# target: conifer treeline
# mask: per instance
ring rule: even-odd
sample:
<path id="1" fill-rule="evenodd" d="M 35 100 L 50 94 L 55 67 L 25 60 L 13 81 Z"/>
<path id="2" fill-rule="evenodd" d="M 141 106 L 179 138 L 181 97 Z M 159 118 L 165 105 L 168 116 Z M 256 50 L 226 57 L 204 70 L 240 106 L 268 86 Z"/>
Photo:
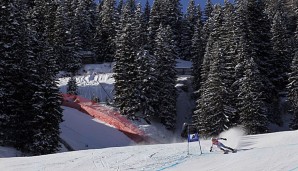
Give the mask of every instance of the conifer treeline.
<path id="1" fill-rule="evenodd" d="M 237 0 L 233 5 L 226 0 L 223 6 L 216 5 L 211 8 L 208 4 L 204 14 L 210 14 L 209 9 L 213 10 L 203 26 L 203 31 L 199 30 L 195 34 L 201 34 L 201 40 L 205 51 L 201 55 L 199 61 L 197 56 L 193 56 L 194 68 L 194 82 L 197 92 L 197 104 L 193 118 L 194 124 L 197 125 L 201 133 L 207 136 L 216 135 L 225 130 L 236 125 L 243 125 L 248 134 L 254 134 L 268 132 L 268 123 L 273 123 L 279 125 L 283 125 L 280 98 L 283 94 L 288 95 L 289 99 L 290 108 L 289 112 L 293 114 L 293 118 L 291 124 L 291 129 L 297 129 L 297 66 L 294 55 L 297 50 L 297 38 L 294 37 L 297 24 L 293 25 L 292 21 L 297 21 L 297 4 L 285 3 L 289 1 L 280 0 L 275 2 L 258 0 Z M 194 36 L 193 43 L 198 42 L 198 36 Z M 194 50 L 200 52 L 203 50 Z"/>
<path id="2" fill-rule="evenodd" d="M 178 58 L 192 60 L 193 64 L 194 87 L 196 91 L 195 97 L 197 104 L 193 117 L 193 123 L 197 126 L 201 133 L 207 136 L 219 134 L 220 132 L 236 125 L 243 125 L 249 134 L 263 133 L 268 131 L 268 123 L 274 123 L 282 126 L 280 98 L 282 94 L 289 95 L 290 112 L 294 116 L 291 124 L 293 129 L 296 122 L 297 108 L 297 101 L 296 86 L 295 68 L 294 55 L 297 48 L 297 40 L 293 36 L 298 25 L 291 23 L 297 20 L 297 3 L 283 0 L 278 1 L 274 4 L 270 1 L 248 0 L 239 0 L 232 4 L 227 0 L 223 5 L 212 5 L 211 1 L 207 0 L 203 16 L 199 5 L 195 6 L 194 1 L 190 0 L 186 14 L 182 16 L 180 1 L 168 0 L 155 0 L 149 16 L 139 15 L 136 9 L 135 2 L 131 0 L 123 4 L 116 37 L 116 65 L 115 76 L 116 82 L 115 87 L 116 93 L 115 100 L 123 114 L 133 118 L 158 116 L 169 129 L 173 129 L 175 119 L 175 100 L 176 94 L 169 94 L 167 90 L 172 90 L 175 83 L 171 81 L 171 86 L 166 85 L 165 75 L 169 81 L 175 79 L 175 72 L 171 72 L 172 67 L 167 68 L 166 63 L 159 65 L 171 55 L 172 60 Z M 141 64 L 139 60 L 141 54 L 144 63 L 149 61 L 149 64 Z M 140 66 L 146 71 L 146 76 L 138 67 Z M 161 40 L 161 34 L 168 34 Z M 144 40 L 142 45 L 138 40 Z M 162 31 L 166 28 L 167 32 Z"/>
<path id="3" fill-rule="evenodd" d="M 0 1 L 1 8 L 0 13 L 0 83 L 0 146 L 11 146 L 28 154 L 35 155 L 53 153 L 59 149 L 59 124 L 62 120 L 61 101 L 56 81 L 57 69 L 58 67 L 56 61 L 55 50 L 51 39 L 53 28 L 52 16 L 46 12 L 52 10 L 51 2 L 47 3 L 38 1 L 34 1 L 36 6 L 31 8 L 26 2 L 14 0 Z"/>

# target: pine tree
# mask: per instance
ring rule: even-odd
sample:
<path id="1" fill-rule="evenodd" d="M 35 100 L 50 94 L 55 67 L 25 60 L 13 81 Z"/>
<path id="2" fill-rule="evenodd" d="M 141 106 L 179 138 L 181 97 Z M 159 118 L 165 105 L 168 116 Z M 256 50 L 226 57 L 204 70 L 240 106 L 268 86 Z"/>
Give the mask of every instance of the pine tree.
<path id="1" fill-rule="evenodd" d="M 144 44 L 145 45 L 147 46 L 143 48 L 148 49 L 149 49 L 149 45 L 148 47 L 149 42 L 148 38 L 150 37 L 148 37 L 149 33 L 149 24 L 150 18 L 151 8 L 148 0 L 147 0 L 145 6 L 143 10 L 142 17 L 143 25 L 143 29 L 147 31 L 143 32 L 147 35 L 144 36 L 146 36 L 146 40 Z"/>
<path id="2" fill-rule="evenodd" d="M 248 1 L 237 1 L 236 12 L 236 40 L 239 42 L 244 42 L 248 48 L 243 48 L 241 44 L 242 43 L 238 43 L 238 56 L 236 60 L 238 64 L 236 66 L 236 81 L 234 85 L 237 90 L 241 85 L 240 81 L 244 75 L 246 59 L 242 57 L 245 57 L 240 53 L 244 53 L 253 58 L 253 60 L 257 66 L 262 78 L 262 83 L 260 88 L 262 92 L 262 96 L 261 100 L 263 100 L 264 106 L 269 119 L 273 121 L 277 118 L 274 112 L 273 106 L 277 106 L 276 103 L 278 100 L 278 94 L 275 88 L 272 83 L 272 78 L 270 74 L 272 70 L 273 63 L 272 62 L 272 48 L 270 30 L 270 24 L 268 19 L 264 12 L 264 6 L 263 1 L 250 0 Z"/>
<path id="3" fill-rule="evenodd" d="M 135 36 L 134 35 L 133 41 L 135 44 L 135 48 L 136 52 L 139 52 L 147 43 L 147 33 L 146 22 L 143 17 L 142 11 L 142 7 L 141 4 L 139 4 L 136 6 L 136 10 L 133 17 L 132 22 L 133 31 Z"/>
<path id="4" fill-rule="evenodd" d="M 77 48 L 81 45 L 77 45 L 82 43 L 80 37 L 75 36 L 78 34 L 74 33 L 72 34 L 70 19 L 66 14 L 67 10 L 66 5 L 65 3 L 61 3 L 58 7 L 55 19 L 55 25 L 54 30 L 55 28 L 54 37 L 54 45 L 56 54 L 58 59 L 59 59 L 60 67 L 61 70 L 65 70 L 74 73 L 81 65 L 81 59 L 79 54 L 78 53 Z"/>
<path id="5" fill-rule="evenodd" d="M 212 0 L 207 0 L 205 6 L 204 14 L 203 21 L 205 22 L 210 18 L 211 18 L 213 10 L 213 5 L 211 1 Z"/>
<path id="6" fill-rule="evenodd" d="M 42 77 L 38 79 L 33 79 L 38 82 L 33 85 L 39 85 L 38 89 L 32 96 L 32 100 L 35 108 L 34 111 L 36 114 L 35 118 L 35 122 L 32 123 L 31 127 L 34 131 L 34 135 L 30 138 L 31 142 L 28 148 L 30 153 L 37 155 L 49 154 L 54 153 L 59 150 L 60 146 L 60 128 L 59 124 L 62 122 L 62 118 L 61 99 L 59 89 L 57 85 L 56 79 L 57 71 L 57 66 L 56 62 L 52 56 L 49 56 L 49 54 L 53 54 L 52 49 L 45 48 L 44 52 L 39 56 L 38 61 L 38 65 L 36 71 L 38 71 L 37 75 L 46 75 L 46 78 Z"/>
<path id="7" fill-rule="evenodd" d="M 169 25 L 173 31 L 174 36 L 173 37 L 174 43 L 177 48 L 176 52 L 176 56 L 178 57 L 180 53 L 180 44 L 181 36 L 180 38 L 181 32 L 181 18 L 182 20 L 181 5 L 179 1 L 180 0 L 157 0 L 155 1 L 154 1 L 150 15 L 148 39 L 149 44 L 148 42 L 150 53 L 154 54 L 155 44 L 155 40 L 158 28 L 159 28 L 160 24 L 165 25 Z"/>
<path id="8" fill-rule="evenodd" d="M 249 58 L 247 55 L 245 70 L 243 79 L 241 80 L 240 93 L 238 96 L 239 100 L 238 102 L 240 115 L 240 122 L 244 127 L 248 134 L 255 134 L 264 133 L 268 131 L 267 124 L 268 122 L 266 114 L 264 101 L 262 93 L 265 93 L 261 90 L 263 86 L 261 73 L 259 72 L 257 64 L 254 62 L 253 58 Z"/>
<path id="9" fill-rule="evenodd" d="M 197 118 L 195 118 L 197 122 L 196 124 L 201 134 L 206 135 L 204 136 L 219 135 L 223 131 L 228 129 L 230 125 L 229 121 L 229 117 L 231 110 L 229 105 L 224 102 L 227 95 L 227 91 L 224 83 L 222 79 L 221 68 L 221 60 L 223 53 L 223 49 L 220 48 L 219 42 L 215 42 L 213 47 L 211 49 L 212 62 L 210 64 L 210 70 L 208 73 L 208 77 L 206 81 L 202 85 L 200 92 L 200 97 L 198 101 L 197 99 L 197 104 L 196 111 L 194 112 Z"/>
<path id="10" fill-rule="evenodd" d="M 264 86 L 263 88 L 265 93 L 263 94 L 266 101 L 270 104 L 273 96 L 275 97 L 276 91 L 272 84 L 272 78 L 269 77 L 272 67 L 272 50 L 270 28 L 270 24 L 268 19 L 264 12 L 264 5 L 263 1 L 253 1 L 248 4 L 248 10 L 249 14 L 248 19 L 248 29 L 251 30 L 248 34 L 248 38 L 251 43 L 251 46 L 255 52 L 255 61 L 259 67 L 260 72 L 264 76 L 263 80 Z"/>
<path id="11" fill-rule="evenodd" d="M 229 117 L 230 125 L 236 125 L 238 121 L 238 117 L 236 114 L 236 100 L 237 94 L 235 94 L 235 92 L 236 88 L 232 86 L 236 80 L 235 77 L 235 68 L 237 64 L 236 61 L 236 52 L 237 44 L 235 32 L 235 9 L 233 5 L 227 0 L 226 0 L 223 8 L 222 25 L 220 32 L 221 32 L 221 47 L 223 50 L 223 54 L 221 60 L 221 64 L 222 72 L 221 70 L 222 77 L 222 81 L 223 81 L 226 92 L 225 100 L 223 101 L 224 105 L 229 106 L 229 110 L 230 112 Z"/>
<path id="12" fill-rule="evenodd" d="M 194 75 L 193 82 L 194 90 L 198 91 L 200 87 L 201 77 L 201 68 L 204 56 L 204 53 L 205 51 L 203 47 L 202 33 L 202 29 L 203 25 L 202 26 L 201 18 L 198 18 L 198 20 L 195 29 L 194 35 L 192 39 L 192 50 L 191 52 L 193 65 L 192 72 L 193 77 Z"/>
<path id="13" fill-rule="evenodd" d="M 197 11 L 194 0 L 191 0 L 187 9 L 187 12 L 183 19 L 182 24 L 182 28 L 181 45 L 180 43 L 181 48 L 181 52 L 182 58 L 186 60 L 190 60 L 191 58 L 191 50 L 192 38 L 194 34 L 196 22 L 197 22 Z"/>
<path id="14" fill-rule="evenodd" d="M 137 72 L 136 84 L 137 86 L 137 96 L 139 100 L 138 112 L 141 113 L 141 117 L 145 118 L 148 121 L 155 117 L 157 112 L 156 109 L 158 103 L 155 98 L 159 96 L 157 91 L 159 88 L 157 84 L 155 84 L 158 80 L 157 81 L 157 76 L 155 71 L 154 68 L 156 65 L 156 59 L 154 56 L 150 55 L 148 51 L 147 50 L 143 50 L 138 53 L 136 60 Z"/>
<path id="15" fill-rule="evenodd" d="M 74 24 L 73 22 L 72 34 L 76 37 L 74 38 L 75 42 L 78 38 L 80 40 L 79 41 L 76 45 L 76 49 L 79 54 L 80 50 L 87 51 L 91 51 L 94 43 L 93 36 L 94 38 L 95 26 L 95 17 L 96 5 L 94 1 L 92 0 L 80 0 L 75 11 Z"/>
<path id="16" fill-rule="evenodd" d="M 210 67 L 211 53 L 212 47 L 214 42 L 216 41 L 220 41 L 221 39 L 220 31 L 222 23 L 222 10 L 220 6 L 218 5 L 216 5 L 214 10 L 212 14 L 212 16 L 208 21 L 209 23 L 210 35 L 208 36 L 207 43 L 203 60 L 203 62 L 201 74 L 201 81 L 203 82 L 207 79 Z"/>
<path id="17" fill-rule="evenodd" d="M 131 119 L 135 119 L 136 117 L 135 115 L 138 109 L 138 102 L 136 84 L 136 65 L 135 67 L 136 54 L 135 45 L 133 41 L 134 39 L 134 30 L 132 26 L 132 23 L 134 15 L 132 13 L 131 6 L 126 4 L 125 8 L 122 15 L 120 23 L 122 30 L 119 30 L 117 34 L 116 45 L 117 49 L 115 57 L 116 62 L 115 67 L 115 76 L 114 74 L 115 82 L 115 92 L 114 99 L 116 104 L 120 109 L 121 114 L 126 116 Z"/>
<path id="18" fill-rule="evenodd" d="M 70 77 L 70 78 L 67 84 L 67 93 L 73 95 L 78 95 L 78 88 L 75 77 L 74 76 Z"/>
<path id="19" fill-rule="evenodd" d="M 26 30 L 27 21 L 25 17 L 26 16 L 22 8 L 25 8 L 19 2 L 11 1 L 1 1 L 1 23 L 0 27 L 1 33 L 0 49 L 1 59 L 0 68 L 1 78 L 0 95 L 1 99 L 0 106 L 1 104 L 0 114 L 1 118 L 0 123 L 0 141 L 1 145 L 12 146 L 23 151 L 28 143 L 27 137 L 23 139 L 20 137 L 29 135 L 33 132 L 28 130 L 28 122 L 32 121 L 33 117 L 30 112 L 31 108 L 31 104 L 28 100 L 24 101 L 24 96 L 30 97 L 32 92 L 29 88 L 32 85 L 29 78 L 32 73 L 32 69 L 35 65 L 31 63 L 33 57 L 32 52 L 29 48 L 30 42 L 28 30 Z M 25 64 L 30 64 L 24 68 L 20 68 Z M 24 69 L 28 71 L 28 73 L 23 73 Z M 26 105 L 27 109 L 24 110 Z"/>
<path id="20" fill-rule="evenodd" d="M 145 11 L 143 13 L 143 17 L 147 27 L 148 29 L 148 25 L 150 18 L 150 16 L 151 8 L 148 0 L 147 0 L 143 11 Z"/>
<path id="21" fill-rule="evenodd" d="M 50 68 L 56 64 L 45 62 L 45 58 L 54 59 L 48 55 L 54 54 L 48 51 L 50 48 L 41 49 L 44 45 L 44 39 L 40 33 L 44 30 L 38 27 L 37 21 L 28 24 L 28 18 L 25 18 L 27 11 L 24 11 L 24 3 L 18 1 L 14 3 L 8 2 L 1 4 L 3 11 L 1 14 L 1 21 L 5 26 L 1 25 L 1 37 L 5 37 L 4 42 L 1 41 L 1 57 L 3 55 L 0 71 L 4 79 L 1 85 L 0 90 L 4 90 L 5 94 L 1 94 L 1 100 L 5 99 L 4 103 L 1 101 L 1 118 L 5 119 L 0 121 L 1 133 L 0 142 L 4 145 L 12 146 L 24 152 L 31 154 L 46 154 L 55 152 L 59 147 L 58 138 L 59 140 L 59 124 L 62 119 L 59 96 L 52 96 L 54 92 L 48 91 L 43 88 L 48 87 L 52 89 L 57 86 L 51 74 L 55 72 L 57 70 Z M 47 75 L 46 79 L 41 78 L 40 75 Z M 50 102 L 56 106 L 45 105 Z M 46 80 L 54 84 L 46 84 Z M 32 21 L 37 20 L 33 16 Z M 27 26 L 30 26 L 31 30 L 27 29 Z M 9 41 L 16 41 L 17 43 L 12 43 Z M 58 94 L 58 87 L 55 92 Z M 51 111 L 49 114 L 45 111 Z M 52 118 L 57 118 L 57 120 L 51 119 Z"/>
<path id="22" fill-rule="evenodd" d="M 182 23 L 182 13 L 181 9 L 182 9 L 181 5 L 180 0 L 165 0 L 165 4 L 163 7 L 163 11 L 165 11 L 162 18 L 163 18 L 165 22 L 161 22 L 164 26 L 169 25 L 173 33 L 173 47 L 174 45 L 176 49 L 174 52 L 175 54 L 173 55 L 177 58 L 181 56 L 181 45 L 180 47 L 181 41 Z"/>
<path id="23" fill-rule="evenodd" d="M 95 58 L 97 62 L 101 62 L 104 61 L 105 57 L 104 46 L 105 48 L 105 42 L 103 38 L 103 32 L 102 28 L 100 15 L 101 7 L 102 3 L 99 3 L 96 10 L 96 16 L 97 16 L 95 20 L 95 26 L 94 41 L 93 51 L 95 54 Z"/>
<path id="24" fill-rule="evenodd" d="M 292 120 L 290 124 L 291 129 L 296 130 L 298 129 L 298 46 L 297 42 L 298 38 L 298 27 L 297 27 L 295 36 L 296 40 L 296 46 L 295 48 L 296 52 L 294 57 L 292 61 L 291 67 L 291 71 L 289 74 L 289 83 L 287 87 L 288 91 L 288 98 L 290 102 L 291 106 L 291 112 L 293 116 Z M 298 26 L 298 21 L 296 22 L 297 26 Z"/>
<path id="25" fill-rule="evenodd" d="M 159 107 L 157 112 L 159 113 L 159 118 L 161 118 L 161 122 L 166 126 L 166 128 L 171 130 L 175 128 L 176 116 L 176 97 L 177 95 L 175 87 L 176 80 L 175 59 L 174 53 L 175 48 L 175 44 L 173 42 L 173 34 L 169 25 L 165 28 L 161 25 L 160 25 L 157 36 L 155 41 L 156 43 L 155 55 L 156 57 L 156 70 L 158 75 L 157 79 L 159 82 L 159 87 L 158 94 L 159 96 L 154 98 L 157 98 L 159 103 Z"/>
<path id="26" fill-rule="evenodd" d="M 48 7 L 50 5 L 42 1 L 36 1 L 35 6 L 31 9 L 30 22 L 29 24 L 31 36 L 30 35 L 31 41 L 30 47 L 35 55 L 34 63 L 30 65 L 35 67 L 34 70 L 36 72 L 31 73 L 31 81 L 35 83 L 29 90 L 33 90 L 30 101 L 34 105 L 30 105 L 33 107 L 32 112 L 35 116 L 30 126 L 32 134 L 28 138 L 29 142 L 25 146 L 26 151 L 34 155 L 47 154 L 56 152 L 60 148 L 59 141 L 60 128 L 59 124 L 62 120 L 62 111 L 60 106 L 61 102 L 59 92 L 59 90 L 55 81 L 58 69 L 58 67 L 54 53 L 53 47 L 47 42 L 50 40 L 47 34 L 46 35 L 48 26 L 45 24 L 48 16 L 44 12 Z M 47 77 L 40 77 L 45 75 Z"/>
<path id="27" fill-rule="evenodd" d="M 56 0 L 50 0 L 46 2 L 48 3 L 43 4 L 45 5 L 44 15 L 45 13 L 45 18 L 44 22 L 46 27 L 45 32 L 45 36 L 47 41 L 51 47 L 54 47 L 55 41 L 55 35 L 56 13 L 58 6 L 58 2 L 57 4 Z"/>
<path id="28" fill-rule="evenodd" d="M 297 84 L 298 76 L 298 72 L 297 74 L 298 68 L 298 52 L 296 52 L 296 54 L 294 58 L 292 63 L 291 70 L 289 77 L 289 82 L 288 86 L 289 94 L 288 93 L 290 103 L 291 105 L 291 112 L 293 116 L 292 120 L 290 124 L 290 126 L 293 130 L 297 130 L 298 128 L 298 93 L 297 95 L 298 89 L 298 82 Z"/>
<path id="29" fill-rule="evenodd" d="M 100 14 L 99 13 L 100 22 L 102 30 L 102 41 L 105 42 L 102 46 L 103 58 L 104 58 L 102 62 L 114 61 L 112 60 L 114 60 L 115 50 L 116 52 L 115 47 L 116 25 L 116 13 L 115 4 L 116 4 L 115 0 L 103 0 L 102 3 Z"/>
<path id="30" fill-rule="evenodd" d="M 288 80 L 287 75 L 288 72 L 290 67 L 291 59 L 291 46 L 289 36 L 287 29 L 286 19 L 285 13 L 282 9 L 282 4 L 279 4 L 279 8 L 276 12 L 273 18 L 272 28 L 271 29 L 272 35 L 273 53 L 274 53 L 272 61 L 274 70 L 271 71 L 272 82 L 278 91 L 283 91 L 285 88 Z"/>
<path id="31" fill-rule="evenodd" d="M 154 47 L 155 43 L 154 43 L 156 35 L 156 33 L 162 20 L 162 4 L 163 4 L 161 0 L 156 0 L 155 2 L 154 0 L 152 7 L 150 15 L 149 25 L 148 32 L 148 45 L 147 50 L 149 50 L 149 53 L 154 54 Z"/>
<path id="32" fill-rule="evenodd" d="M 212 26 L 213 28 L 212 23 L 214 22 L 209 19 L 211 19 L 214 12 L 213 6 L 211 2 L 211 0 L 207 0 L 205 7 L 203 18 L 203 24 L 204 22 L 203 29 L 203 49 L 206 49 L 207 48 L 207 44 L 210 34 L 212 31 Z"/>

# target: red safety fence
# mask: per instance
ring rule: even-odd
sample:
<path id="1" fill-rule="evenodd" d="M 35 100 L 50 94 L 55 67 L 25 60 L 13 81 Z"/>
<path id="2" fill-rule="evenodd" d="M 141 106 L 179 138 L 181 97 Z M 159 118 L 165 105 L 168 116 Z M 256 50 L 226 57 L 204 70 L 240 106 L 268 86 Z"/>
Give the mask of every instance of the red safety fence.
<path id="1" fill-rule="evenodd" d="M 117 111 L 107 106 L 101 105 L 90 100 L 79 96 L 66 94 L 62 94 L 63 98 L 63 102 L 62 105 L 76 109 L 93 117 L 116 128 L 117 129 L 122 132 L 134 141 L 138 143 L 141 142 L 149 140 L 145 137 L 145 135 L 143 131 L 142 131 L 135 125 L 130 121 L 123 116 Z"/>

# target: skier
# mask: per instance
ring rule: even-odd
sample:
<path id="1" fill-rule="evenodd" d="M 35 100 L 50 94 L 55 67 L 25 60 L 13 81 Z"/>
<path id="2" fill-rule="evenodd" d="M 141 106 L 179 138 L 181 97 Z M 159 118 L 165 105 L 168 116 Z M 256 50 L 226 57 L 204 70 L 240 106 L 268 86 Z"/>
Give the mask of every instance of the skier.
<path id="1" fill-rule="evenodd" d="M 226 146 L 218 140 L 228 140 L 225 138 L 216 138 L 212 137 L 211 139 L 212 143 L 212 145 L 210 149 L 210 152 L 212 152 L 213 145 L 215 145 L 225 153 L 229 152 L 228 151 L 227 149 L 231 150 L 232 152 L 236 152 L 236 150 L 230 147 Z"/>

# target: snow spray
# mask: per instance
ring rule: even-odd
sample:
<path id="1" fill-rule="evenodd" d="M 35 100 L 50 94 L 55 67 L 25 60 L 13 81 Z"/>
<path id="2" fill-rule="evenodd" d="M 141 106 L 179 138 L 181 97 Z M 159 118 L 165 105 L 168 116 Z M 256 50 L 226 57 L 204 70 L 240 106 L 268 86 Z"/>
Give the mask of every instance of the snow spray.
<path id="1" fill-rule="evenodd" d="M 239 127 L 233 127 L 226 131 L 223 132 L 218 136 L 222 138 L 227 138 L 227 141 L 224 141 L 223 143 L 228 146 L 233 148 L 237 148 L 243 135 L 245 135 L 245 132 L 243 128 Z"/>

